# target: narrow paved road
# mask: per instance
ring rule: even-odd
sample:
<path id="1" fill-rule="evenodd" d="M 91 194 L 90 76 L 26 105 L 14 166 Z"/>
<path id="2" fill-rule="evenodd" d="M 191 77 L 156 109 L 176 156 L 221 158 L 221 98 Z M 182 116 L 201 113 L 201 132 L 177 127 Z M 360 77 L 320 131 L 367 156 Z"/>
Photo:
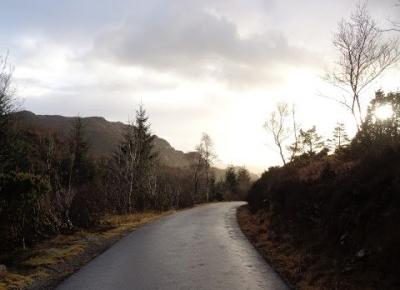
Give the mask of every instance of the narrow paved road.
<path id="1" fill-rule="evenodd" d="M 64 290 L 70 290 L 134 289 L 225 289 L 229 290 L 240 289 L 288 289 L 276 273 L 268 266 L 244 236 L 238 226 L 236 218 L 236 208 L 244 203 L 236 202 L 211 204 L 180 212 L 144 226 L 125 237 L 104 253 L 93 260 L 79 271 L 61 284 L 57 289 Z"/>

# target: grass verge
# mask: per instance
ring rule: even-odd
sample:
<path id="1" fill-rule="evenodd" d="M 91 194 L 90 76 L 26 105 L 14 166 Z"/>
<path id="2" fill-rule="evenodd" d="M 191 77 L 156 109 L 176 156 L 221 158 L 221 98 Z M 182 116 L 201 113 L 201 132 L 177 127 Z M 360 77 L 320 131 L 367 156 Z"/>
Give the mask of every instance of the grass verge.
<path id="1" fill-rule="evenodd" d="M 340 289 L 361 289 L 354 286 L 351 275 L 345 276 L 345 274 L 338 275 L 332 265 L 333 261 L 328 260 L 322 255 L 318 256 L 312 254 L 300 245 L 290 242 L 290 238 L 284 236 L 280 236 L 270 229 L 270 216 L 265 212 L 260 212 L 253 214 L 250 212 L 247 205 L 238 208 L 237 215 L 239 224 L 242 231 L 252 243 L 257 250 L 287 283 L 293 289 L 305 290 Z M 372 287 L 368 288 L 363 287 L 362 289 L 377 289 Z"/>
<path id="2" fill-rule="evenodd" d="M 62 280 L 76 271 L 85 264 L 105 250 L 118 240 L 138 227 L 172 213 L 175 211 L 160 212 L 149 212 L 125 215 L 110 215 L 103 218 L 98 228 L 91 230 L 80 230 L 68 235 L 59 235 L 49 240 L 43 242 L 30 249 L 13 253 L 12 258 L 7 265 L 7 269 L 0 277 L 0 290 L 11 289 L 52 289 Z"/>

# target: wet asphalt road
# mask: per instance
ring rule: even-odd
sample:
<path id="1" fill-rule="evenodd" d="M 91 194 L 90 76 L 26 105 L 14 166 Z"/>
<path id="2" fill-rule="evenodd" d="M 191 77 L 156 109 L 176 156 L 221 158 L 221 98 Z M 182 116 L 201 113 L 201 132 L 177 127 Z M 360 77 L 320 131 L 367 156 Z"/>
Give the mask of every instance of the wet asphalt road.
<path id="1" fill-rule="evenodd" d="M 228 290 L 241 289 L 288 289 L 278 276 L 264 261 L 244 236 L 238 226 L 236 218 L 236 208 L 244 203 L 236 202 L 211 204 L 180 212 L 144 226 L 128 235 L 62 283 L 57 289 L 64 290 L 71 289 L 75 290 L 130 289 L 224 289 Z"/>

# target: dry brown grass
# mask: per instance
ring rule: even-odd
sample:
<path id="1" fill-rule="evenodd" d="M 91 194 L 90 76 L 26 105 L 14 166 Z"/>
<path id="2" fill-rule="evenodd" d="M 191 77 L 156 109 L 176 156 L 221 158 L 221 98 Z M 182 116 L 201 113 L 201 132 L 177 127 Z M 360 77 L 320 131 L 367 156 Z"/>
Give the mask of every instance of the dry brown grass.
<path id="1" fill-rule="evenodd" d="M 149 212 L 139 213 L 135 214 L 117 215 L 109 215 L 104 217 L 101 221 L 101 225 L 110 226 L 111 228 L 110 230 L 102 232 L 98 232 L 97 235 L 103 237 L 108 238 L 106 237 L 111 237 L 125 233 L 127 231 L 135 229 L 137 227 L 155 220 L 163 216 L 171 214 L 175 212 L 174 210 L 170 210 L 162 213 L 153 211 Z"/>
<path id="2" fill-rule="evenodd" d="M 43 269 L 39 269 L 33 273 L 29 274 L 21 274 L 9 272 L 6 273 L 4 277 L 2 277 L 0 284 L 0 290 L 12 290 L 23 289 L 27 287 L 27 285 L 31 285 L 35 280 L 40 279 L 44 279 L 48 277 L 48 273 L 44 270 Z"/>
<path id="3" fill-rule="evenodd" d="M 351 290 L 356 289 L 371 290 L 376 288 L 365 286 L 360 288 L 350 280 L 346 279 L 342 276 L 339 276 L 332 266 L 332 262 L 322 255 L 317 256 L 307 252 L 304 248 L 291 242 L 289 237 L 279 236 L 271 230 L 270 223 L 271 217 L 266 213 L 259 212 L 255 214 L 251 213 L 246 205 L 239 208 L 237 213 L 238 221 L 243 232 L 253 244 L 260 253 L 292 288 L 300 290 L 325 290 L 340 289 Z"/>
<path id="4" fill-rule="evenodd" d="M 77 231 L 70 235 L 59 235 L 49 240 L 43 242 L 28 251 L 24 253 L 24 257 L 16 257 L 17 263 L 11 267 L 3 277 L 0 277 L 0 290 L 11 289 L 27 289 L 39 281 L 50 279 L 54 272 L 52 269 L 71 269 L 68 264 L 79 258 L 86 253 L 90 249 L 92 245 L 107 244 L 107 242 L 120 237 L 142 225 L 174 212 L 173 210 L 165 212 L 148 212 L 124 215 L 109 215 L 103 218 L 98 229 L 87 231 Z M 70 270 L 66 270 L 65 275 L 68 275 Z"/>
<path id="5" fill-rule="evenodd" d="M 335 156 L 329 156 L 322 160 L 313 162 L 308 165 L 303 166 L 297 169 L 297 176 L 300 180 L 304 181 L 308 181 L 317 180 L 320 176 L 326 165 L 328 163 L 333 171 L 337 174 L 345 173 L 349 171 L 355 167 L 358 163 L 358 161 L 343 161 L 335 159 Z"/>
<path id="6" fill-rule="evenodd" d="M 260 253 L 282 277 L 291 286 L 296 289 L 312 290 L 329 289 L 324 287 L 324 283 L 318 279 L 320 277 L 315 277 L 315 273 L 308 268 L 311 257 L 306 253 L 300 249 L 293 246 L 289 243 L 285 242 L 285 238 L 277 236 L 274 232 L 269 230 L 269 223 L 270 219 L 267 214 L 263 214 L 263 216 L 251 214 L 246 205 L 239 208 L 237 213 L 240 226 L 243 232 L 253 244 Z"/>
<path id="7" fill-rule="evenodd" d="M 79 241 L 77 241 L 76 244 L 68 245 L 69 244 L 64 245 L 60 245 L 60 247 L 56 248 L 51 248 L 37 252 L 37 254 L 21 263 L 25 266 L 33 267 L 48 266 L 63 262 L 84 252 L 87 246 L 83 244 L 79 244 Z"/>

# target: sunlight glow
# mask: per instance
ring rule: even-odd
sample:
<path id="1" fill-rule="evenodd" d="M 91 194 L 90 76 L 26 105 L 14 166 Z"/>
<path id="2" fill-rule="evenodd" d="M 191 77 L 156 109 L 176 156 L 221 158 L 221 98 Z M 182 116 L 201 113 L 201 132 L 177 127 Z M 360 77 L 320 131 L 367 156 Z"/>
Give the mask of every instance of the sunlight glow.
<path id="1" fill-rule="evenodd" d="M 391 105 L 390 104 L 386 104 L 380 106 L 375 109 L 375 113 L 374 113 L 376 118 L 380 120 L 385 120 L 391 118 L 393 115 L 393 109 Z"/>

